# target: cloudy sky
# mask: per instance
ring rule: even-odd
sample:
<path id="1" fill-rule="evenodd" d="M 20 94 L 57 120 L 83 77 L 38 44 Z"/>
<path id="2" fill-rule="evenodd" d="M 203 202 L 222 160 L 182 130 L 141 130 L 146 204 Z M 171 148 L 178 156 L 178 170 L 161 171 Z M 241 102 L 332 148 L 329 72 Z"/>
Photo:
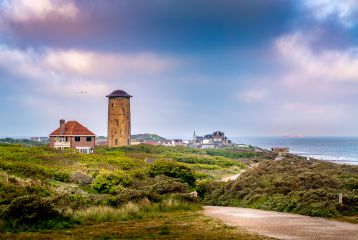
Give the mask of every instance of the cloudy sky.
<path id="1" fill-rule="evenodd" d="M 123 89 L 132 95 L 132 133 L 157 133 L 166 137 L 189 137 L 195 129 L 199 135 L 221 129 L 231 137 L 244 136 L 276 136 L 286 134 L 345 136 L 358 136 L 358 0 L 236 0 L 104 0 L 0 0 L 0 136 L 46 136 L 57 127 L 59 119 L 77 120 L 99 135 L 106 135 L 107 113 L 107 100 L 105 96 L 116 89 Z"/>

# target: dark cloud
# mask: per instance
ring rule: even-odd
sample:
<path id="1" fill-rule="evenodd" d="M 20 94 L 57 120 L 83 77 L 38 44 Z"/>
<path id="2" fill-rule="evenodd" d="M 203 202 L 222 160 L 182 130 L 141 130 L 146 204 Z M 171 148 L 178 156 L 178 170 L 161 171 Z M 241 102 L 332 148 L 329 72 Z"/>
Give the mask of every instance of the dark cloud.
<path id="1" fill-rule="evenodd" d="M 10 23 L 12 32 L 7 38 L 13 43 L 24 47 L 29 46 L 41 46 L 72 47 L 111 50 L 134 51 L 146 49 L 170 51 L 189 51 L 207 50 L 213 48 L 222 48 L 252 45 L 266 42 L 287 29 L 295 11 L 290 1 L 282 0 L 273 0 L 269 1 L 255 0 L 248 1 L 244 0 L 238 1 L 231 0 L 217 1 L 194 1 L 186 0 L 178 1 L 144 0 L 121 1 L 123 0 L 101 1 L 96 0 L 88 1 L 79 1 L 75 3 L 80 11 L 76 20 L 55 18 L 50 17 L 45 21 L 35 21 L 24 23 Z"/>

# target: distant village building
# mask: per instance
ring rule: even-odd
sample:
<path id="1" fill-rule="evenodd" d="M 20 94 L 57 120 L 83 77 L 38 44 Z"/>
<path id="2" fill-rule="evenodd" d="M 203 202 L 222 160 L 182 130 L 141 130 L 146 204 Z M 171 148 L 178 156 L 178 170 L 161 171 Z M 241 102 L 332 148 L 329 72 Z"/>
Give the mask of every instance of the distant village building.
<path id="1" fill-rule="evenodd" d="M 171 141 L 173 146 L 184 146 L 185 145 L 182 139 L 174 139 Z"/>
<path id="2" fill-rule="evenodd" d="M 164 140 L 166 141 L 162 141 L 161 144 L 161 145 L 166 146 L 173 146 L 172 143 L 172 141 L 170 140 Z"/>
<path id="3" fill-rule="evenodd" d="M 203 149 L 214 148 L 220 148 L 232 145 L 232 141 L 227 138 L 224 133 L 220 131 L 216 131 L 216 132 L 203 136 L 205 137 L 197 136 L 195 132 L 194 131 L 193 139 L 188 145 L 192 147 L 203 148 Z"/>
<path id="4" fill-rule="evenodd" d="M 289 153 L 289 148 L 287 147 L 274 147 L 270 149 L 273 151 L 273 152 L 278 154 L 278 158 L 277 156 L 276 160 L 281 160 L 283 159 L 285 155 Z"/>
<path id="5" fill-rule="evenodd" d="M 131 144 L 131 120 L 130 101 L 131 95 L 130 95 L 124 91 L 120 90 L 116 90 L 106 97 L 108 97 L 108 146 L 113 147 L 123 146 L 127 146 Z"/>
<path id="6" fill-rule="evenodd" d="M 275 153 L 282 154 L 290 153 L 289 152 L 289 148 L 287 147 L 274 147 L 270 149 Z"/>
<path id="7" fill-rule="evenodd" d="M 131 145 L 139 145 L 144 143 L 144 141 L 140 140 L 131 140 Z"/>
<path id="8" fill-rule="evenodd" d="M 59 128 L 58 128 L 49 135 L 50 141 L 50 147 L 63 150 L 63 149 L 70 148 L 75 149 L 82 153 L 86 153 L 87 154 L 95 152 L 95 144 L 96 138 L 95 134 L 82 125 L 76 121 L 71 121 L 65 122 L 65 120 L 61 119 Z"/>

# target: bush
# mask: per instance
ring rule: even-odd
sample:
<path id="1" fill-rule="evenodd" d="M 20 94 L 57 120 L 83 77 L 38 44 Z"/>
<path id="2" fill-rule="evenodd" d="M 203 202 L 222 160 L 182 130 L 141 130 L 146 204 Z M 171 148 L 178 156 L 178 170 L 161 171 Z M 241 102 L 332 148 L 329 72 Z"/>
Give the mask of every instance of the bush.
<path id="1" fill-rule="evenodd" d="M 70 181 L 76 183 L 83 185 L 88 185 L 92 183 L 92 178 L 88 175 L 78 171 L 77 171 L 73 173 L 72 173 L 70 177 Z"/>
<path id="2" fill-rule="evenodd" d="M 132 182 L 133 180 L 129 175 L 122 171 L 116 171 L 112 172 L 106 171 L 102 171 L 95 179 L 92 184 L 91 188 L 98 193 L 109 193 L 113 191 L 115 191 L 115 189 L 118 185 L 123 186 L 129 186 Z"/>
<path id="3" fill-rule="evenodd" d="M 5 229 L 10 230 L 22 231 L 37 228 L 51 228 L 56 226 L 61 221 L 65 220 L 64 216 L 54 209 L 53 205 L 48 201 L 43 200 L 39 197 L 35 195 L 24 195 L 26 196 L 19 197 L 13 200 L 10 205 L 3 209 L 1 214 L 1 218 L 5 223 Z"/>
<path id="4" fill-rule="evenodd" d="M 175 179 L 168 177 L 164 175 L 160 175 L 155 177 L 155 184 L 151 186 L 151 191 L 156 193 L 159 194 L 178 193 L 184 193 L 188 191 L 188 185 L 185 183 L 178 181 L 175 180 Z"/>
<path id="5" fill-rule="evenodd" d="M 179 179 L 184 182 L 188 184 L 189 186 L 194 187 L 195 185 L 196 178 L 195 177 L 194 171 L 190 168 L 182 164 L 169 160 L 158 160 L 153 163 L 153 164 L 149 166 L 148 170 L 149 176 L 154 177 L 160 175 L 164 175 L 170 177 Z"/>
<path id="6" fill-rule="evenodd" d="M 301 193 L 301 201 L 297 205 L 297 206 L 294 210 L 294 212 L 305 215 L 313 216 L 330 217 L 339 215 L 339 212 L 337 211 L 338 205 L 338 195 L 329 191 L 325 189 L 312 189 Z"/>
<path id="7" fill-rule="evenodd" d="M 287 212 L 292 212 L 305 215 L 327 217 L 331 217 L 345 215 L 356 215 L 358 212 L 356 181 L 358 170 L 357 166 L 348 166 L 317 161 L 307 161 L 296 158 L 286 158 L 281 161 L 266 161 L 262 162 L 255 168 L 249 169 L 237 179 L 231 182 L 226 183 L 212 182 L 198 184 L 197 191 L 201 201 L 206 204 L 223 205 L 258 208 L 262 209 Z M 338 194 L 343 192 L 343 204 L 338 204 Z"/>

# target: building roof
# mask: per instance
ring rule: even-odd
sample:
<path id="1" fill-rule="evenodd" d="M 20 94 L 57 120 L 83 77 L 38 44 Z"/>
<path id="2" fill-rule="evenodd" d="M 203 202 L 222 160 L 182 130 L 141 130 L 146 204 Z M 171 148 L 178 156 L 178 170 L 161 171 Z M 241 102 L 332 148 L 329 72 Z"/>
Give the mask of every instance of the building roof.
<path id="1" fill-rule="evenodd" d="M 124 91 L 122 90 L 117 90 L 106 96 L 107 97 L 112 98 L 116 97 L 129 98 L 133 97 Z"/>
<path id="2" fill-rule="evenodd" d="M 76 121 L 67 121 L 65 124 L 65 133 L 62 135 L 60 133 L 60 128 L 58 128 L 50 134 L 50 136 L 71 136 L 75 135 L 84 136 L 95 136 L 95 134 L 82 125 Z"/>

